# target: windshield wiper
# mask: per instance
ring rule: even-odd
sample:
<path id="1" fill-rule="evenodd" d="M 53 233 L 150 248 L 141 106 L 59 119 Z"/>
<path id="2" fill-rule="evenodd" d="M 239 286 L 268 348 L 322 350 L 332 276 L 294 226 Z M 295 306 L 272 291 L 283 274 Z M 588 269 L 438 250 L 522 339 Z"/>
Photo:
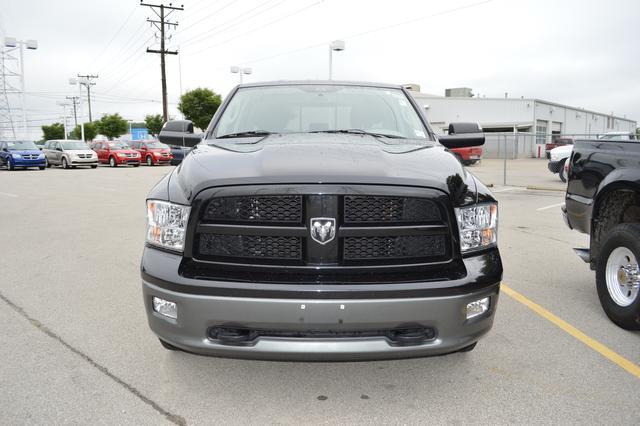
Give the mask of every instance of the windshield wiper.
<path id="1" fill-rule="evenodd" d="M 216 139 L 231 138 L 255 137 L 260 136 L 267 136 L 275 133 L 267 131 L 261 130 L 256 130 L 254 131 L 245 131 L 234 133 L 226 134 L 221 136 L 217 136 Z"/>
<path id="2" fill-rule="evenodd" d="M 333 134 L 337 133 L 352 134 L 357 134 L 373 136 L 373 137 L 380 138 L 406 139 L 406 137 L 396 135 L 379 133 L 367 131 L 360 129 L 338 129 L 334 130 L 326 130 L 312 131 L 308 133 L 329 133 Z"/>

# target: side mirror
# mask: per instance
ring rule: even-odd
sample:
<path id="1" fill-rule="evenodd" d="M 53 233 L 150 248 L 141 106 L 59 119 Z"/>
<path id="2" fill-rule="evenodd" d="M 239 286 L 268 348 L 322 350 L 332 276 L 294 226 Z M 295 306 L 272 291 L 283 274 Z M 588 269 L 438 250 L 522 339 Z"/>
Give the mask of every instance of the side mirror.
<path id="1" fill-rule="evenodd" d="M 194 133 L 194 128 L 193 123 L 189 120 L 175 120 L 166 122 L 158 137 L 159 141 L 171 145 L 177 145 L 181 146 L 192 147 L 201 142 L 203 135 Z"/>
<path id="2" fill-rule="evenodd" d="M 460 148 L 485 145 L 485 138 L 481 126 L 477 123 L 449 123 L 448 135 L 439 136 L 438 139 L 441 144 L 448 148 Z"/>

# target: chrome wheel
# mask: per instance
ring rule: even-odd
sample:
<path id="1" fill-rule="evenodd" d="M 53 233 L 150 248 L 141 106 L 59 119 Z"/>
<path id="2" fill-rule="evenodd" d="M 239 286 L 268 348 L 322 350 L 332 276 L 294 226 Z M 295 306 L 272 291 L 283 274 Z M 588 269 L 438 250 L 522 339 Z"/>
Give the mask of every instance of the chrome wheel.
<path id="1" fill-rule="evenodd" d="M 153 158 L 152 160 L 151 156 L 147 156 L 146 159 L 146 163 L 148 166 L 152 166 L 153 164 Z"/>
<path id="2" fill-rule="evenodd" d="M 116 167 L 117 165 L 114 157 L 110 157 L 109 159 L 109 163 L 110 167 Z"/>
<path id="3" fill-rule="evenodd" d="M 607 260 L 605 275 L 606 283 L 608 292 L 614 302 L 621 307 L 625 307 L 630 305 L 637 299 L 640 286 L 640 272 L 638 266 L 638 262 L 632 251 L 625 247 L 618 247 L 612 251 Z"/>
<path id="4" fill-rule="evenodd" d="M 68 168 L 68 164 L 66 158 L 63 157 L 62 160 L 61 165 L 63 169 L 67 169 Z"/>

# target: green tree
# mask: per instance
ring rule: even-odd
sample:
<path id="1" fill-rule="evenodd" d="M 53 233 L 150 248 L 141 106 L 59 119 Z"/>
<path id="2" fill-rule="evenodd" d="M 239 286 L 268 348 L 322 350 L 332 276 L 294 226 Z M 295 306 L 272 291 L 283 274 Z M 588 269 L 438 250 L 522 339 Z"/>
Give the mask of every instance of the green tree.
<path id="1" fill-rule="evenodd" d="M 61 139 L 65 139 L 64 128 L 64 124 L 56 122 L 50 125 L 42 125 L 41 128 L 43 132 L 43 140 Z"/>
<path id="2" fill-rule="evenodd" d="M 94 123 L 96 127 L 97 132 L 111 139 L 118 137 L 128 132 L 128 122 L 121 117 L 118 113 L 115 114 L 105 115 L 99 120 Z"/>
<path id="3" fill-rule="evenodd" d="M 187 119 L 192 121 L 196 127 L 204 130 L 207 126 L 220 105 L 222 100 L 220 96 L 211 90 L 206 88 L 197 88 L 183 94 L 180 99 L 178 109 Z"/>
<path id="4" fill-rule="evenodd" d="M 98 132 L 95 123 L 88 122 L 84 123 L 85 141 L 91 141 L 97 136 Z M 73 129 L 70 135 L 73 139 L 81 139 L 81 129 L 79 125 Z"/>
<path id="5" fill-rule="evenodd" d="M 154 135 L 154 136 L 159 134 L 162 128 L 163 124 L 163 118 L 160 114 L 153 115 L 145 115 L 145 124 L 150 134 Z"/>
<path id="6" fill-rule="evenodd" d="M 636 136 L 639 140 L 640 138 L 640 127 L 636 128 Z"/>

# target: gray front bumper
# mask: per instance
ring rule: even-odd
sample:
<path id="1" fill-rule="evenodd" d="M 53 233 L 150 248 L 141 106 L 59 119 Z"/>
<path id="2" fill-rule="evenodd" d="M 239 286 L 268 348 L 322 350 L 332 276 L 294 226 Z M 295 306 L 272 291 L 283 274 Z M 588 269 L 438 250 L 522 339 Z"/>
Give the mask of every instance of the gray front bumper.
<path id="1" fill-rule="evenodd" d="M 498 299 L 499 283 L 470 294 L 438 297 L 377 299 L 311 300 L 209 296 L 180 293 L 164 289 L 143 280 L 144 301 L 150 327 L 163 340 L 185 350 L 200 354 L 244 358 L 288 360 L 355 360 L 412 357 L 443 354 L 456 351 L 475 342 L 491 328 Z M 413 346 L 396 346 L 384 337 L 350 338 L 305 338 L 259 337 L 253 344 L 245 346 L 227 345 L 210 340 L 206 331 L 213 326 L 228 326 L 258 329 L 285 330 L 320 330 L 325 331 L 391 329 L 401 327 L 413 324 L 436 328 L 436 339 Z M 177 303 L 178 319 L 174 320 L 161 316 L 152 309 L 153 295 Z M 491 298 L 490 311 L 478 317 L 466 320 L 466 304 L 487 296 Z"/>

